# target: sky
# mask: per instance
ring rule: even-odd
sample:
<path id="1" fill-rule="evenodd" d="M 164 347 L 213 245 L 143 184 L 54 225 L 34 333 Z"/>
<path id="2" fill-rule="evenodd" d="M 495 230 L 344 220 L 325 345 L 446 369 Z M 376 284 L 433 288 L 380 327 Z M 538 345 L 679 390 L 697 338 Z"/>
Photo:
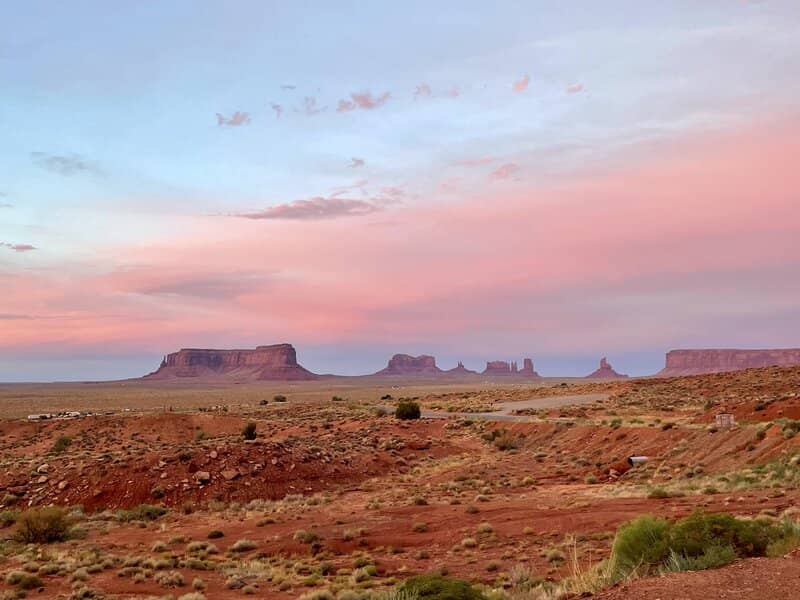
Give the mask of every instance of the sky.
<path id="1" fill-rule="evenodd" d="M 800 347 L 800 4 L 795 0 L 534 1 L 340 2 L 204 1 L 35 1 L 5 5 L 0 26 L 0 381 L 109 379 L 137 376 L 155 369 L 162 355 L 184 347 L 232 348 L 291 341 L 303 366 L 322 373 L 362 374 L 380 369 L 394 352 L 435 354 L 439 366 L 482 368 L 486 360 L 531 358 L 543 375 L 586 375 L 603 355 L 622 373 L 647 374 L 658 370 L 672 347 Z"/>

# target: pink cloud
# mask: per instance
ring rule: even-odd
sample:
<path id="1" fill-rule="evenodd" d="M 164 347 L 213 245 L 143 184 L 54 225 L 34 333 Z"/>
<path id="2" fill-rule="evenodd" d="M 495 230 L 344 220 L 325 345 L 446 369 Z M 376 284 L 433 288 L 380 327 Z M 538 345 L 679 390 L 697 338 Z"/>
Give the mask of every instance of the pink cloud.
<path id="1" fill-rule="evenodd" d="M 458 86 L 454 86 L 447 91 L 445 93 L 448 97 L 455 98 L 460 96 L 461 95 L 461 91 L 459 87 Z"/>
<path id="2" fill-rule="evenodd" d="M 569 94 L 576 94 L 581 93 L 584 89 L 584 88 L 583 84 L 577 83 L 579 84 L 574 84 L 567 87 L 565 91 Z"/>
<path id="3" fill-rule="evenodd" d="M 333 197 L 315 197 L 307 200 L 297 200 L 289 203 L 277 205 L 261 211 L 243 213 L 237 216 L 255 220 L 266 219 L 313 220 L 347 217 L 364 216 L 382 210 L 386 205 L 379 200 L 364 200 Z"/>
<path id="4" fill-rule="evenodd" d="M 329 198 L 313 199 L 310 205 L 284 205 L 282 226 L 266 228 L 247 219 L 176 219 L 174 237 L 104 246 L 90 265 L 66 262 L 51 269 L 13 271 L 14 264 L 0 267 L 4 314 L 37 315 L 37 319 L 0 319 L 0 352 L 17 355 L 27 349 L 113 348 L 125 351 L 159 352 L 192 344 L 291 341 L 301 350 L 307 344 L 435 343 L 455 349 L 535 347 L 542 354 L 667 348 L 687 340 L 724 344 L 743 331 L 752 344 L 786 345 L 798 314 L 800 260 L 796 252 L 800 213 L 795 191 L 800 188 L 800 172 L 789 157 L 800 155 L 800 126 L 795 118 L 775 125 L 724 133 L 693 133 L 674 143 L 632 151 L 590 175 L 534 186 L 487 186 L 464 199 L 443 198 L 395 211 L 386 227 L 363 227 L 370 219 L 300 217 L 326 208 Z M 365 208 L 344 197 L 343 214 Z"/>
<path id="5" fill-rule="evenodd" d="M 489 178 L 496 181 L 508 179 L 517 174 L 519 170 L 519 166 L 515 163 L 507 163 L 500 166 L 493 171 L 489 174 Z"/>
<path id="6" fill-rule="evenodd" d="M 4 242 L 0 242 L 0 247 L 4 247 L 12 250 L 18 252 L 24 252 L 31 251 L 37 249 L 35 246 L 28 244 L 15 244 Z"/>
<path id="7" fill-rule="evenodd" d="M 236 111 L 229 118 L 219 113 L 216 113 L 217 122 L 218 126 L 236 127 L 249 124 L 251 123 L 251 118 L 249 113 L 245 112 Z"/>
<path id="8" fill-rule="evenodd" d="M 429 98 L 432 94 L 432 90 L 429 84 L 425 83 L 421 83 L 416 86 L 414 94 L 414 99 L 416 100 L 422 98 Z"/>
<path id="9" fill-rule="evenodd" d="M 520 79 L 514 82 L 512 86 L 513 93 L 521 93 L 527 90 L 530 81 L 530 77 L 526 74 Z"/>
<path id="10" fill-rule="evenodd" d="M 363 92 L 361 93 L 352 93 L 349 100 L 340 100 L 337 108 L 337 112 L 347 112 L 359 109 L 366 110 L 372 110 L 383 106 L 390 99 L 390 93 L 387 92 L 373 99 L 371 92 Z"/>

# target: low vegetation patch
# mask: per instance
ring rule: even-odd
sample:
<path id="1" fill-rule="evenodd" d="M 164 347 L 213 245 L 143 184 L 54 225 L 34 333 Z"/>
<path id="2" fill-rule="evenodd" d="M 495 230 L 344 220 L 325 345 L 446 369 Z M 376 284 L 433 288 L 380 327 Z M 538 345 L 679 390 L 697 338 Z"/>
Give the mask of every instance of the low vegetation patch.
<path id="1" fill-rule="evenodd" d="M 398 405 L 395 412 L 395 418 L 402 420 L 415 420 L 421 417 L 420 405 L 416 402 L 412 401 L 401 401 Z"/>
<path id="2" fill-rule="evenodd" d="M 26 543 L 50 543 L 64 541 L 69 537 L 70 523 L 66 511 L 62 508 L 53 506 L 32 508 L 21 513 L 16 520 L 17 525 L 16 538 L 20 541 Z"/>

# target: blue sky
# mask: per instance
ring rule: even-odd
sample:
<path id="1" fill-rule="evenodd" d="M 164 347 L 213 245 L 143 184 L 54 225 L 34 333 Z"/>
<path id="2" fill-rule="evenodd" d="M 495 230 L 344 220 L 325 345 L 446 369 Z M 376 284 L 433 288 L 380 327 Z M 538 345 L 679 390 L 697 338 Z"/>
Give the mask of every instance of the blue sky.
<path id="1" fill-rule="evenodd" d="M 702 2 L 355 2 L 135 2 L 28 2 L 5 7 L 0 41 L 0 284 L 7 289 L 0 311 L 0 379 L 96 378 L 137 374 L 176 346 L 294 341 L 324 371 L 324 356 L 346 373 L 384 362 L 383 349 L 437 349 L 443 357 L 510 358 L 525 349 L 573 375 L 599 354 L 619 355 L 637 372 L 655 370 L 669 344 L 798 345 L 786 329 L 796 322 L 798 303 L 787 300 L 786 280 L 797 274 L 797 263 L 781 256 L 782 238 L 765 231 L 766 255 L 753 264 L 707 265 L 707 280 L 723 282 L 699 295 L 699 284 L 654 291 L 668 323 L 648 337 L 621 326 L 624 315 L 646 310 L 653 300 L 631 292 L 642 273 L 619 275 L 619 292 L 608 291 L 617 271 L 582 273 L 546 292 L 514 277 L 537 272 L 532 256 L 558 255 L 566 267 L 591 257 L 574 248 L 566 254 L 544 235 L 511 243 L 525 226 L 535 230 L 543 213 L 557 230 L 570 231 L 567 187 L 624 179 L 719 137 L 795 123 L 800 92 L 800 4 L 788 1 L 709 0 Z M 585 284 L 614 318 L 615 328 L 596 328 L 569 311 L 557 315 L 551 297 Z M 480 228 L 456 236 L 447 215 L 482 215 L 476 205 L 515 213 L 483 237 Z M 698 331 L 697 322 L 718 322 L 719 310 L 689 315 L 685 306 L 704 306 L 737 277 L 743 286 L 725 296 L 736 308 L 724 323 Z M 520 330 L 509 315 L 540 306 L 563 331 L 564 344 L 538 332 L 535 318 Z M 464 318 L 444 332 L 437 301 L 463 302 Z M 669 280 L 692 266 L 668 262 L 665 248 L 652 268 Z M 501 274 L 460 272 L 461 264 L 516 262 Z M 752 302 L 764 271 L 775 272 L 774 298 Z M 413 320 L 398 333 L 373 324 L 370 314 Z M 790 234 L 798 229 L 779 189 L 773 200 Z M 732 223 L 723 241 L 736 249 L 744 236 Z M 697 180 L 685 192 L 703 201 L 710 188 Z M 391 297 L 372 293 L 395 284 L 404 291 Z M 395 259 L 397 252 L 420 261 L 419 270 Z M 632 255 L 645 252 L 633 233 L 627 245 Z M 472 306 L 462 293 L 468 283 L 471 297 L 493 298 Z M 615 199 L 605 195 L 592 203 L 615 210 Z M 736 199 L 741 210 L 764 199 Z M 329 238 L 335 249 L 321 249 L 317 240 Z M 689 215 L 678 231 L 697 226 Z M 344 305 L 359 285 L 366 291 Z M 153 322 L 145 335 L 135 323 Z M 501 310 L 510 320 L 494 323 Z M 646 189 L 641 198 L 657 203 Z"/>

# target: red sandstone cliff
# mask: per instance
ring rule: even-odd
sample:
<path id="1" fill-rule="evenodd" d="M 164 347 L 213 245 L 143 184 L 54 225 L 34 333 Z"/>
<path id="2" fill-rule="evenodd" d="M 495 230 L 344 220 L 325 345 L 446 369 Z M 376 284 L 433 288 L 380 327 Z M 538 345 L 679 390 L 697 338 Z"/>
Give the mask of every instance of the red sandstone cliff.
<path id="1" fill-rule="evenodd" d="M 533 370 L 533 361 L 529 358 L 525 358 L 523 362 L 523 368 L 519 369 L 516 361 L 509 362 L 505 361 L 488 361 L 485 369 L 481 375 L 496 376 L 523 376 L 531 378 L 536 378 L 540 377 L 538 373 Z"/>
<path id="2" fill-rule="evenodd" d="M 793 366 L 800 365 L 800 349 L 759 349 L 755 350 L 737 349 L 697 349 L 671 350 L 666 355 L 666 366 L 656 375 L 667 377 L 732 371 L 771 366 Z"/>
<path id="3" fill-rule="evenodd" d="M 605 357 L 600 360 L 600 364 L 599 368 L 587 376 L 587 378 L 597 379 L 608 378 L 627 378 L 628 375 L 617 373 L 610 364 Z"/>
<path id="4" fill-rule="evenodd" d="M 374 374 L 379 375 L 435 375 L 443 372 L 436 366 L 434 357 L 429 355 L 413 356 L 405 354 L 395 354 L 388 362 L 387 367 Z"/>
<path id="5" fill-rule="evenodd" d="M 296 380 L 311 380 L 319 377 L 298 364 L 294 347 L 290 344 L 277 344 L 268 346 L 260 346 L 251 350 L 183 349 L 165 356 L 158 370 L 146 376 L 146 379 L 201 378 L 221 378 L 237 380 L 277 380 L 281 381 Z"/>

